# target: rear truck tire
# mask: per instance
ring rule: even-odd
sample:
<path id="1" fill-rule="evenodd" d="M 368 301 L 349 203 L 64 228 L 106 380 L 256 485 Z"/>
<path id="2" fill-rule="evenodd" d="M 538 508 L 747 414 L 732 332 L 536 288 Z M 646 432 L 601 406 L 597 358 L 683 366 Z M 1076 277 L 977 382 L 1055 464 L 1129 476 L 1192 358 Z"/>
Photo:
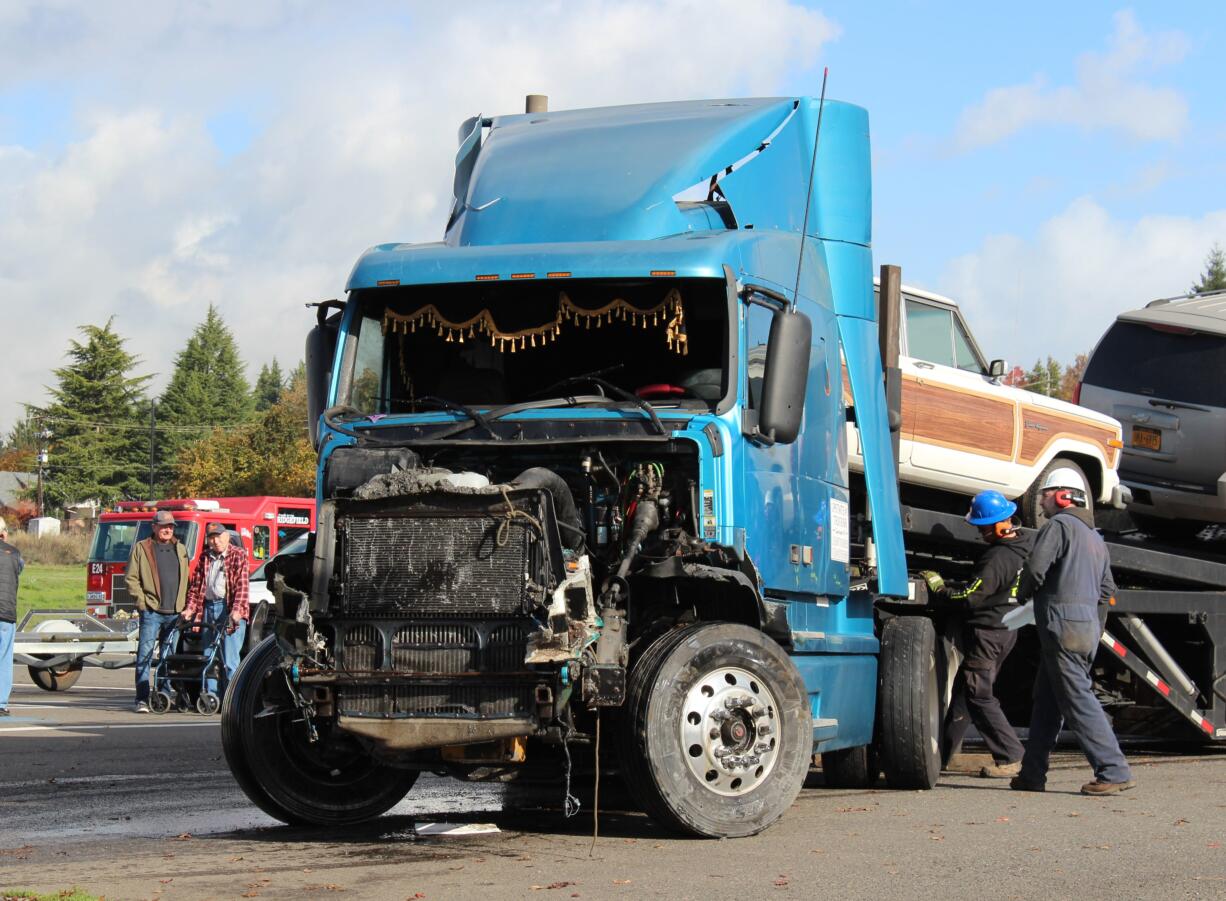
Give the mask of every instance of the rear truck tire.
<path id="1" fill-rule="evenodd" d="M 73 660 L 61 666 L 52 668 L 27 667 L 31 679 L 36 686 L 45 691 L 65 691 L 72 687 L 80 678 L 84 664 L 82 660 Z M 41 659 L 48 659 L 44 655 Z"/>
<path id="2" fill-rule="evenodd" d="M 291 825 L 345 826 L 373 819 L 397 804 L 410 790 L 418 775 L 416 771 L 401 770 L 379 763 L 352 737 L 332 728 L 327 719 L 317 719 L 318 741 L 311 743 L 303 718 L 286 691 L 279 691 L 281 653 L 275 636 L 268 636 L 240 664 L 222 704 L 221 729 L 224 754 L 234 777 L 249 799 L 269 815 Z"/>
<path id="3" fill-rule="evenodd" d="M 796 666 L 777 644 L 754 628 L 732 623 L 705 623 L 667 633 L 650 646 L 631 669 L 621 735 L 623 768 L 633 796 L 656 822 L 673 831 L 710 838 L 739 837 L 757 834 L 778 820 L 799 795 L 813 753 L 812 726 L 808 694 Z"/>
<path id="4" fill-rule="evenodd" d="M 825 752 L 819 755 L 825 787 L 843 789 L 861 789 L 870 788 L 875 785 L 880 773 L 880 764 L 879 755 L 873 746 L 860 746 Z"/>
<path id="5" fill-rule="evenodd" d="M 1048 463 L 1021 497 L 1019 504 L 1023 526 L 1040 529 L 1047 519 L 1041 508 L 1040 502 L 1041 486 L 1051 472 L 1059 468 L 1066 468 L 1074 470 L 1079 474 L 1086 489 L 1087 510 L 1092 516 L 1094 512 L 1094 496 L 1091 482 L 1080 465 L 1067 458 L 1057 456 Z"/>
<path id="6" fill-rule="evenodd" d="M 880 756 L 887 784 L 894 789 L 930 789 L 935 786 L 941 769 L 941 734 L 943 711 L 937 637 L 932 621 L 923 616 L 902 616 L 888 619 L 882 627 L 879 672 Z"/>

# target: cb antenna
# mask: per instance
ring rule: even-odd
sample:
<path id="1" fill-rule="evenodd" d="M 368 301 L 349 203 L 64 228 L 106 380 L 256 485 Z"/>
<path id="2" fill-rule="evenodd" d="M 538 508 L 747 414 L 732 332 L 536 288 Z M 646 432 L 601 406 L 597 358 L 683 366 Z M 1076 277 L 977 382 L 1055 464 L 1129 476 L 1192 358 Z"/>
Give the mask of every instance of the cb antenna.
<path id="1" fill-rule="evenodd" d="M 815 174 L 815 169 L 826 89 L 828 74 L 828 67 L 824 67 L 823 76 L 813 150 L 807 188 L 804 215 L 802 225 L 800 248 L 792 304 L 792 310 L 796 308 L 799 295 L 799 285 L 803 264 L 807 233 L 807 225 L 811 203 L 811 198 Z"/>

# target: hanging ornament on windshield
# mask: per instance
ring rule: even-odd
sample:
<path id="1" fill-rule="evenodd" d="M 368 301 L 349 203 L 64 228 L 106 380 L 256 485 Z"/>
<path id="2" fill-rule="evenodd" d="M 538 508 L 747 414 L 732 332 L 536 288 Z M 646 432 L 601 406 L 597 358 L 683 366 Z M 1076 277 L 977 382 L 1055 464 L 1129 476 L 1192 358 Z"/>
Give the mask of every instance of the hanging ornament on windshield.
<path id="1" fill-rule="evenodd" d="M 673 288 L 661 303 L 648 309 L 641 309 L 620 298 L 598 308 L 584 308 L 574 303 L 564 291 L 559 294 L 558 310 L 554 319 L 539 326 L 507 332 L 498 326 L 491 311 L 487 308 L 469 319 L 454 321 L 444 316 L 435 304 L 428 304 L 409 314 L 398 313 L 389 308 L 384 309 L 383 334 L 415 334 L 419 329 L 432 331 L 446 342 L 459 344 L 478 339 L 488 339 L 491 346 L 500 352 L 530 350 L 558 341 L 564 323 L 587 330 L 613 324 L 615 320 L 631 327 L 664 329 L 667 347 L 679 355 L 688 355 L 688 344 L 683 305 L 679 291 Z"/>

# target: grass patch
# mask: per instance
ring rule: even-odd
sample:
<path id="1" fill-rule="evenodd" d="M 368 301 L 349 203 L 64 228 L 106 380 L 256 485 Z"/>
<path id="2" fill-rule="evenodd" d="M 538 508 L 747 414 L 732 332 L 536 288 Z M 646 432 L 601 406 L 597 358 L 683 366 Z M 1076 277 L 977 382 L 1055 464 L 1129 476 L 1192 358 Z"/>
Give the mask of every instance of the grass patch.
<path id="1" fill-rule="evenodd" d="M 100 901 L 100 897 L 86 892 L 81 889 L 74 887 L 56 892 L 48 893 L 42 893 L 21 889 L 0 889 L 0 898 L 4 901 Z"/>
<path id="2" fill-rule="evenodd" d="M 17 621 L 20 622 L 26 611 L 32 609 L 52 609 L 59 608 L 81 610 L 85 608 L 85 592 L 86 570 L 84 565 L 50 565 L 27 563 L 20 577 L 17 600 Z"/>

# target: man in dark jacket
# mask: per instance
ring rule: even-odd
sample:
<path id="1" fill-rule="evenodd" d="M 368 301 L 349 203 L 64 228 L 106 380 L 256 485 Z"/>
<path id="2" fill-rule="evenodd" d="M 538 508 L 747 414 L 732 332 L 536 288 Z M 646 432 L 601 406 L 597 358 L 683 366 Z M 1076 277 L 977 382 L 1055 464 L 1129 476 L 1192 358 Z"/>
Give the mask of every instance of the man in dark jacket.
<path id="1" fill-rule="evenodd" d="M 136 698 L 134 712 L 149 713 L 150 671 L 155 646 L 173 650 L 178 634 L 178 619 L 185 606 L 188 577 L 188 557 L 184 546 L 175 538 L 173 513 L 161 509 L 155 514 L 152 523 L 152 537 L 136 542 L 133 546 L 125 575 L 125 583 L 136 604 L 140 618 L 135 680 Z"/>
<path id="2" fill-rule="evenodd" d="M 966 521 L 978 528 L 988 547 L 978 560 L 966 586 L 948 588 L 936 573 L 923 573 L 931 591 L 962 615 L 961 648 L 965 656 L 956 678 L 945 726 L 943 759 L 946 763 L 959 747 L 972 721 L 993 756 L 993 765 L 981 768 L 980 776 L 1003 778 L 1018 774 L 1024 750 L 992 690 L 1002 664 L 1016 643 L 1017 633 L 1006 628 L 1001 621 L 1005 613 L 1016 608 L 1018 578 L 1030 549 L 1030 538 L 1018 530 L 1013 518 L 1017 507 L 996 490 L 980 492 L 972 500 Z"/>
<path id="3" fill-rule="evenodd" d="M 1020 598 L 1032 598 L 1040 646 L 1040 663 L 1034 690 L 1034 703 L 1028 740 L 1020 774 L 1010 782 L 1013 789 L 1027 791 L 1044 791 L 1050 755 L 1062 725 L 1066 724 L 1078 740 L 1094 771 L 1095 779 L 1080 788 L 1083 794 L 1104 795 L 1130 789 L 1136 784 L 1105 713 L 1092 690 L 1091 669 L 1102 632 L 1099 608 L 1116 593 L 1107 550 L 1087 508 L 1085 486 L 1078 471 L 1059 467 L 1048 476 L 1041 487 L 1041 508 L 1048 518 L 1023 569 L 1018 593 Z"/>
<path id="4" fill-rule="evenodd" d="M 16 602 L 19 577 L 24 566 L 24 562 L 18 549 L 7 542 L 8 534 L 4 520 L 0 518 L 0 716 L 9 716 L 8 704 L 12 686 L 13 656 L 16 613 Z"/>

